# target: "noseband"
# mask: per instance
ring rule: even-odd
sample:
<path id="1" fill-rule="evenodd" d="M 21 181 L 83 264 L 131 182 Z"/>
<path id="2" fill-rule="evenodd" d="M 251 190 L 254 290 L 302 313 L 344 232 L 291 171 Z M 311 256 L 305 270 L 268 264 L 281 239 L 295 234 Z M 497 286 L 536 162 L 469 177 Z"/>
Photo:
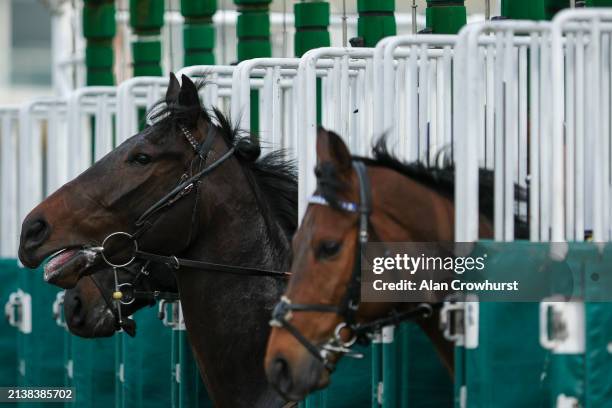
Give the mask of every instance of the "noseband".
<path id="1" fill-rule="evenodd" d="M 282 278 L 287 278 L 290 273 L 286 272 L 252 267 L 228 265 L 168 256 L 143 251 L 138 248 L 138 239 L 155 224 L 150 220 L 155 216 L 168 209 L 182 199 L 196 192 L 191 219 L 191 229 L 197 222 L 197 212 L 201 186 L 203 178 L 218 168 L 235 153 L 235 145 L 231 147 L 217 159 L 206 167 L 206 162 L 211 154 L 216 132 L 208 132 L 204 141 L 198 144 L 190 131 L 181 125 L 180 130 L 187 141 L 194 150 L 195 154 L 188 173 L 182 175 L 177 186 L 143 212 L 135 222 L 136 231 L 132 234 L 120 231 L 109 234 L 103 241 L 101 246 L 88 249 L 100 255 L 105 264 L 113 269 L 114 279 L 114 291 L 110 297 L 106 295 L 102 288 L 91 274 L 92 279 L 114 316 L 118 327 L 123 328 L 125 323 L 120 306 L 132 303 L 138 295 L 146 297 L 151 300 L 152 304 L 159 299 L 174 301 L 178 300 L 178 294 L 154 291 L 142 292 L 135 291 L 135 286 L 142 276 L 149 277 L 147 267 L 150 262 L 164 264 L 174 269 L 185 267 L 242 275 L 261 276 L 268 276 Z M 128 266 L 139 260 L 147 262 L 131 283 L 119 283 L 117 270 Z M 109 252 L 109 248 L 114 240 L 114 247 L 125 247 L 119 239 L 132 246 L 129 258 L 122 262 L 114 262 Z M 125 293 L 128 288 L 133 291 L 133 296 L 129 298 Z M 188 242 L 191 242 L 194 235 L 190 229 Z M 111 307 L 111 303 L 115 303 L 115 307 Z"/>
<path id="2" fill-rule="evenodd" d="M 425 303 L 418 304 L 414 309 L 403 312 L 392 311 L 388 316 L 366 323 L 356 323 L 356 316 L 361 300 L 361 261 L 369 239 L 369 219 L 372 209 L 371 189 L 365 163 L 358 159 L 353 159 L 352 166 L 357 175 L 359 186 L 359 203 L 338 201 L 337 206 L 342 211 L 358 214 L 359 229 L 352 273 L 344 296 L 339 305 L 317 304 L 296 304 L 284 295 L 274 309 L 270 326 L 284 328 L 332 373 L 336 365 L 330 359 L 332 355 L 338 354 L 361 359 L 363 355 L 350 349 L 358 341 L 365 344 L 370 341 L 372 333 L 386 326 L 395 326 L 405 321 L 430 317 L 433 313 L 432 305 Z M 343 321 L 337 325 L 331 338 L 326 342 L 320 345 L 315 344 L 308 339 L 290 322 L 294 312 L 309 312 L 332 313 L 339 315 Z M 330 205 L 323 196 L 313 195 L 308 200 L 310 204 L 321 205 Z M 350 331 L 352 337 L 347 341 L 343 340 L 342 332 L 346 329 Z"/>

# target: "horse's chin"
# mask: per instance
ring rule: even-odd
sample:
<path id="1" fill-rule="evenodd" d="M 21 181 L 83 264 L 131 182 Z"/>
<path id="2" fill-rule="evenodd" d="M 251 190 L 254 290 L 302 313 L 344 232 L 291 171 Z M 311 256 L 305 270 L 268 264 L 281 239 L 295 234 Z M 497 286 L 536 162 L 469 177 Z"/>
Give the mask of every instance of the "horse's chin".
<path id="1" fill-rule="evenodd" d="M 70 289 L 75 287 L 78 281 L 95 263 L 97 255 L 93 250 L 78 248 L 76 249 L 65 249 L 57 252 L 50 257 L 44 268 L 44 280 L 48 283 L 64 289 Z"/>

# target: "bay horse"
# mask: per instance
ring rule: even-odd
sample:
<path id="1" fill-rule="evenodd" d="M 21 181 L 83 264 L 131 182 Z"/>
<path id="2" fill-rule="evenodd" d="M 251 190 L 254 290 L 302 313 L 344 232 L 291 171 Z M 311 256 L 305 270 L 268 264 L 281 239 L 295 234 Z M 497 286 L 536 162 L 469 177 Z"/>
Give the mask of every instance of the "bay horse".
<path id="1" fill-rule="evenodd" d="M 297 224 L 297 185 L 294 165 L 278 150 L 260 158 L 261 149 L 256 137 L 240 133 L 221 112 L 204 110 L 200 104 L 197 86 L 186 76 L 182 76 L 182 86 L 172 74 L 165 99 L 151 114 L 151 125 L 127 140 L 72 181 L 62 187 L 33 209 L 23 222 L 18 256 L 23 264 L 33 268 L 50 258 L 45 268 L 45 279 L 50 283 L 66 288 L 74 287 L 82 277 L 104 269 L 120 271 L 119 266 L 140 266 L 145 262 L 167 264 L 173 269 L 182 304 L 187 332 L 204 381 L 216 407 L 278 407 L 285 402 L 267 382 L 262 364 L 269 331 L 268 321 L 271 311 L 286 284 L 285 274 L 290 262 L 290 238 Z"/>
<path id="2" fill-rule="evenodd" d="M 431 304 L 399 303 L 360 303 L 360 258 L 369 237 L 381 242 L 454 242 L 454 172 L 452 168 L 430 168 L 418 163 L 405 164 L 389 153 L 384 137 L 374 146 L 372 159 L 353 157 L 340 137 L 334 133 L 319 129 L 316 142 L 317 164 L 316 171 L 317 189 L 311 198 L 302 222 L 293 239 L 292 275 L 286 291 L 273 313 L 272 328 L 265 361 L 268 380 L 289 400 L 300 400 L 313 391 L 327 386 L 335 364 L 340 357 L 352 353 L 350 346 L 372 328 L 397 324 L 401 321 L 415 320 L 432 342 L 451 376 L 454 368 L 453 344 L 445 339 L 440 328 L 440 315 Z M 492 171 L 481 170 L 479 235 L 492 238 Z M 518 235 L 526 236 L 526 224 L 515 217 Z"/>

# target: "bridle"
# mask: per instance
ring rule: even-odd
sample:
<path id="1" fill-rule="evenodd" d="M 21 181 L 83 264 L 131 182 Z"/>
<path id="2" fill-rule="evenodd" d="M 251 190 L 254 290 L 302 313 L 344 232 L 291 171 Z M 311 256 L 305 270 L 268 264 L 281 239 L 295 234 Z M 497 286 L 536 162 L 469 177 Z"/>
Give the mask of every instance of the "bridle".
<path id="1" fill-rule="evenodd" d="M 121 305 L 132 304 L 137 297 L 147 297 L 153 305 L 157 300 L 178 301 L 178 295 L 173 293 L 153 291 L 135 291 L 136 284 L 142 279 L 149 278 L 148 263 L 161 263 L 177 270 L 184 267 L 210 270 L 232 274 L 284 278 L 289 276 L 288 272 L 265 269 L 261 268 L 230 265 L 180 258 L 174 255 L 168 256 L 142 251 L 138 245 L 138 239 L 155 224 L 151 219 L 170 208 L 179 201 L 195 192 L 195 196 L 191 219 L 191 229 L 197 224 L 197 218 L 201 184 L 204 177 L 217 169 L 234 154 L 236 147 L 232 146 L 218 158 L 206 167 L 206 161 L 212 154 L 212 148 L 215 138 L 216 132 L 207 132 L 206 138 L 199 144 L 190 131 L 183 126 L 179 125 L 181 132 L 195 152 L 189 171 L 182 175 L 177 186 L 143 212 L 135 222 L 136 231 L 132 233 L 118 231 L 107 235 L 100 246 L 86 249 L 100 256 L 106 265 L 112 268 L 114 276 L 114 291 L 110 297 L 105 293 L 104 289 L 95 279 L 93 275 L 89 275 L 98 289 L 105 302 L 115 317 L 117 327 L 125 328 L 125 320 L 122 314 Z M 139 261 L 145 261 L 144 265 L 135 276 L 133 281 L 128 283 L 120 283 L 118 277 L 118 270 L 129 266 Z M 130 255 L 124 261 L 114 261 L 109 253 L 109 247 L 118 248 L 125 248 L 126 244 L 132 248 Z M 194 234 L 190 229 L 188 242 L 192 241 Z M 126 289 L 133 291 L 133 296 L 128 296 Z"/>
<path id="2" fill-rule="evenodd" d="M 285 329 L 331 372 L 335 369 L 335 363 L 330 359 L 334 354 L 338 354 L 361 359 L 363 355 L 350 349 L 357 342 L 366 343 L 370 341 L 373 333 L 386 326 L 395 326 L 405 321 L 431 317 L 433 313 L 433 308 L 437 306 L 425 303 L 418 304 L 415 308 L 408 311 L 400 312 L 392 311 L 388 316 L 366 323 L 360 323 L 356 322 L 356 316 L 361 300 L 361 268 L 362 256 L 365 252 L 369 238 L 370 224 L 369 220 L 372 210 L 371 189 L 365 162 L 355 157 L 352 162 L 352 166 L 357 175 L 359 186 L 359 203 L 343 201 L 338 201 L 336 207 L 343 211 L 358 214 L 358 235 L 353 268 L 345 295 L 339 305 L 321 304 L 294 304 L 287 296 L 283 296 L 280 301 L 275 307 L 272 314 L 271 326 Z M 342 320 L 335 328 L 332 337 L 323 344 L 317 345 L 308 339 L 290 322 L 294 312 L 310 312 L 333 313 L 340 316 Z M 322 195 L 313 195 L 308 200 L 309 204 L 330 206 L 329 202 Z M 351 332 L 351 338 L 347 341 L 342 339 L 342 333 L 345 329 Z"/>

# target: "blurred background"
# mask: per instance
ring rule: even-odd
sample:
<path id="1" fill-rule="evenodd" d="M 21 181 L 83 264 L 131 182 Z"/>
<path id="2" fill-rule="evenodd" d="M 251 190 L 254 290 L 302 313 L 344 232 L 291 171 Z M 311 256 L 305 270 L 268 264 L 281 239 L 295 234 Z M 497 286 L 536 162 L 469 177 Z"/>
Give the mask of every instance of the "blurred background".
<path id="1" fill-rule="evenodd" d="M 0 104 L 13 104 L 22 102 L 35 95 L 53 94 L 53 65 L 58 64 L 66 69 L 83 64 L 85 43 L 82 33 L 80 18 L 74 10 L 80 10 L 76 0 L 0 0 Z M 217 30 L 215 54 L 217 64 L 227 64 L 236 61 L 236 11 L 232 0 L 219 0 L 214 20 Z M 292 0 L 274 0 L 271 5 L 271 36 L 273 57 L 293 56 L 293 43 L 294 25 Z M 181 43 L 183 17 L 179 14 L 180 0 L 166 0 L 167 13 L 162 34 L 171 46 L 164 50 L 162 65 L 165 72 L 182 67 L 183 55 Z M 130 39 L 132 35 L 129 25 L 128 16 L 129 5 L 127 0 L 117 0 L 117 34 L 115 38 L 115 76 L 118 83 L 131 76 Z M 356 35 L 357 14 L 356 1 L 330 0 L 332 17 L 330 30 L 332 47 L 341 45 L 342 37 L 341 23 L 343 14 L 346 13 L 349 39 Z M 411 32 L 411 16 L 412 0 L 396 1 L 396 18 L 398 35 Z M 468 21 L 484 20 L 484 2 L 480 0 L 467 0 Z M 417 0 L 418 28 L 424 28 L 426 0 Z M 491 12 L 493 16 L 499 14 L 499 0 L 491 0 Z"/>

